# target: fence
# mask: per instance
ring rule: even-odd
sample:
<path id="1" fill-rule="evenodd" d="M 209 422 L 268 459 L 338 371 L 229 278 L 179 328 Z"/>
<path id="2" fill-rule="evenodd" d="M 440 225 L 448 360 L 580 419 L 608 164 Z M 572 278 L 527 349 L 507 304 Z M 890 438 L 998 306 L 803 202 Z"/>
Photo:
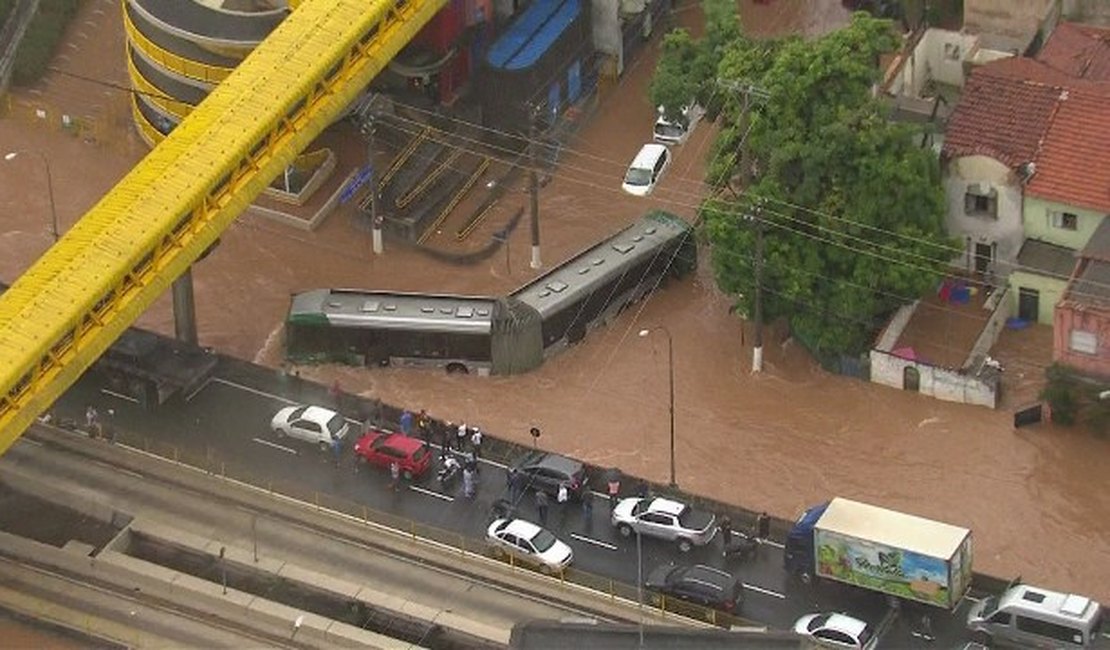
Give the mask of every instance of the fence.
<path id="1" fill-rule="evenodd" d="M 305 487 L 293 481 L 277 480 L 255 474 L 233 461 L 218 457 L 210 447 L 203 452 L 186 449 L 133 431 L 117 431 L 113 441 L 180 464 L 200 470 L 213 477 L 242 483 L 276 496 L 295 500 L 317 510 L 341 514 L 368 524 L 384 526 L 407 535 L 414 544 L 434 543 L 451 549 L 463 561 L 475 556 L 490 557 L 489 549 L 485 541 L 371 507 L 325 491 Z M 678 616 L 722 627 L 756 625 L 735 615 L 658 594 L 644 593 L 644 606 L 664 616 Z M 639 599 L 636 586 L 571 567 L 551 576 L 563 583 L 586 588 L 611 599 L 635 604 Z M 517 446 L 488 438 L 482 449 L 483 458 L 507 460 Z M 520 564 L 510 556 L 504 562 L 515 571 L 534 571 L 531 567 Z M 445 562 L 451 560 L 444 554 Z"/>

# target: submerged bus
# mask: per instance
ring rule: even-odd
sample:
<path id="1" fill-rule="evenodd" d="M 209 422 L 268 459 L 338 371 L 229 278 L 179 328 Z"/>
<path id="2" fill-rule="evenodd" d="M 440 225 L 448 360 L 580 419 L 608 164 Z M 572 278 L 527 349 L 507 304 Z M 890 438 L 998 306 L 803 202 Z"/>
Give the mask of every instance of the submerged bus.
<path id="1" fill-rule="evenodd" d="M 380 366 L 437 366 L 451 372 L 485 374 L 519 374 L 539 366 L 546 357 L 583 339 L 589 330 L 607 323 L 629 305 L 639 300 L 672 277 L 682 277 L 696 268 L 696 244 L 692 227 L 679 217 L 655 210 L 613 236 L 579 254 L 505 297 L 488 297 L 405 293 L 349 289 L 318 289 L 294 294 L 286 323 L 286 358 L 293 363 L 340 362 L 355 365 Z"/>

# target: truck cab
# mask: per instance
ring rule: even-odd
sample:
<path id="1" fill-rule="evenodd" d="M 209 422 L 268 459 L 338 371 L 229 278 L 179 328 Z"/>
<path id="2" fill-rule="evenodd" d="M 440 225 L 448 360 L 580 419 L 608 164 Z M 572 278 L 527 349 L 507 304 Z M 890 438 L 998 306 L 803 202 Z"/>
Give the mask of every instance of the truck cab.
<path id="1" fill-rule="evenodd" d="M 830 503 L 826 502 L 807 509 L 802 513 L 789 532 L 785 541 L 784 560 L 784 568 L 792 574 L 800 575 L 806 578 L 811 577 L 815 565 L 814 536 L 814 527 L 827 508 Z"/>

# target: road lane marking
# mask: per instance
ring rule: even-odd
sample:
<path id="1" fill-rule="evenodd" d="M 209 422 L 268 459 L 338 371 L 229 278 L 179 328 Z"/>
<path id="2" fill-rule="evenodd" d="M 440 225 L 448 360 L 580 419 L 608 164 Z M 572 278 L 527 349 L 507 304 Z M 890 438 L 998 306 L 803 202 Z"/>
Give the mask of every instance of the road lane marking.
<path id="1" fill-rule="evenodd" d="M 133 397 L 123 394 L 107 389 L 102 388 L 100 392 L 104 394 L 118 398 L 135 404 L 139 404 L 141 402 L 139 400 Z"/>
<path id="2" fill-rule="evenodd" d="M 575 533 L 571 533 L 571 537 L 580 541 L 604 548 L 614 551 L 618 550 L 618 546 L 602 541 L 598 540 Z"/>
<path id="3" fill-rule="evenodd" d="M 783 594 L 747 583 L 741 582 L 742 586 L 746 589 L 785 600 L 786 596 Z"/>
<path id="4" fill-rule="evenodd" d="M 449 502 L 455 501 L 454 497 L 421 487 L 420 486 L 410 485 L 408 489 Z"/>
<path id="5" fill-rule="evenodd" d="M 270 393 L 221 378 L 214 378 L 210 381 L 214 383 L 219 383 L 261 396 L 273 399 L 291 405 L 299 404 L 297 402 L 275 394 Z"/>
<path id="6" fill-rule="evenodd" d="M 102 461 L 94 461 L 94 463 L 113 472 L 122 473 L 138 479 L 145 479 L 144 475 L 126 468 L 114 466 Z"/>
<path id="7" fill-rule="evenodd" d="M 300 454 L 297 450 L 263 439 L 255 437 L 252 440 L 257 443 L 295 455 Z"/>

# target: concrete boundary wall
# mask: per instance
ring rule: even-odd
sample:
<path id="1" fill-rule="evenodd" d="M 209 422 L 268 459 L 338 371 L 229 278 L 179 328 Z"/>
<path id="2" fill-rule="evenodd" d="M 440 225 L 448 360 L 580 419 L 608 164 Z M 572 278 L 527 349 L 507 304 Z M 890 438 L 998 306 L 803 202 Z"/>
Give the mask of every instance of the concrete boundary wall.
<path id="1" fill-rule="evenodd" d="M 993 373 L 970 375 L 962 371 L 944 368 L 912 359 L 906 359 L 892 354 L 892 350 L 915 312 L 920 301 L 916 301 L 911 305 L 901 307 L 883 330 L 876 344 L 869 352 L 871 382 L 897 389 L 906 390 L 907 376 L 916 373 L 919 393 L 941 400 L 996 408 L 998 395 L 998 377 Z M 991 338 L 990 329 L 992 323 L 998 328 L 999 316 L 1005 309 L 1001 300 L 996 308 L 976 346 L 987 336 L 992 346 L 997 337 L 997 330 Z"/>
<path id="2" fill-rule="evenodd" d="M 163 544 L 192 552 L 218 556 L 222 547 L 225 552 L 225 562 L 253 572 L 269 573 L 294 583 L 303 584 L 317 591 L 328 592 L 343 600 L 363 602 L 377 609 L 387 610 L 397 616 L 412 619 L 427 625 L 439 625 L 475 639 L 481 645 L 483 641 L 505 646 L 509 643 L 511 630 L 481 624 L 451 612 L 427 606 L 374 588 L 370 585 L 354 582 L 315 571 L 284 561 L 262 557 L 255 563 L 252 550 L 237 547 L 172 527 L 138 518 L 131 524 L 130 531 L 154 539 Z"/>
<path id="3" fill-rule="evenodd" d="M 94 558 L 0 531 L 0 555 L 39 568 L 74 575 L 87 582 L 106 584 L 125 591 L 141 590 L 145 598 L 172 602 L 187 610 L 208 615 L 218 620 L 233 619 L 238 616 L 250 619 L 250 624 L 260 625 L 272 635 L 294 636 L 292 621 L 303 614 L 299 610 L 261 601 L 251 595 L 245 605 L 242 595 L 223 595 L 221 586 L 127 557 L 115 551 L 104 551 Z M 303 624 L 294 634 L 298 640 L 323 646 L 354 647 L 407 648 L 410 644 L 304 613 Z"/>
<path id="4" fill-rule="evenodd" d="M 129 470 L 156 477 L 167 484 L 227 502 L 252 511 L 269 512 L 274 520 L 294 520 L 299 524 L 339 538 L 381 549 L 426 565 L 465 575 L 477 581 L 524 593 L 552 602 L 589 610 L 600 616 L 624 621 L 637 620 L 642 616 L 646 624 L 678 625 L 711 628 L 711 624 L 697 621 L 655 608 L 640 608 L 635 601 L 597 591 L 584 586 L 511 566 L 488 557 L 380 524 L 327 509 L 159 456 L 121 445 L 90 445 L 84 437 L 55 427 L 36 425 L 25 436 L 40 437 L 52 444 L 90 459 L 120 464 Z"/>

